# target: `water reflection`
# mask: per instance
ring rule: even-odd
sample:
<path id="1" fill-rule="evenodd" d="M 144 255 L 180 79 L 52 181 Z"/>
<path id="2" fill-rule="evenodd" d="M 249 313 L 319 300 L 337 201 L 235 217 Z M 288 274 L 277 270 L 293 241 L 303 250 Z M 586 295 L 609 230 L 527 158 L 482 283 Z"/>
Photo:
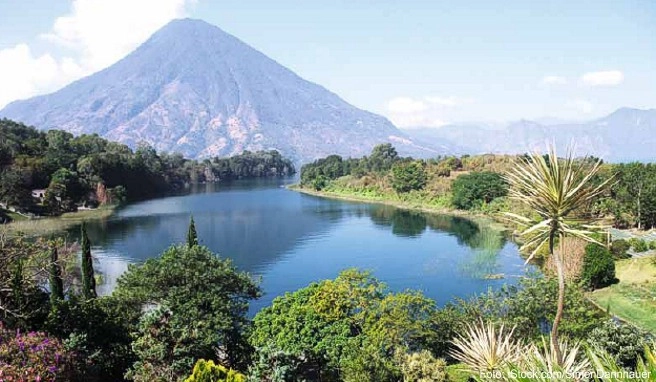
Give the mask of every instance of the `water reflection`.
<path id="1" fill-rule="evenodd" d="M 237 267 L 261 276 L 266 296 L 256 304 L 254 310 L 267 304 L 277 295 L 302 287 L 313 281 L 335 277 L 339 271 L 349 267 L 368 269 L 394 289 L 418 288 L 439 301 L 449 301 L 453 296 L 464 297 L 514 280 L 487 280 L 487 276 L 498 273 L 518 275 L 523 273 L 523 263 L 514 244 L 507 241 L 501 233 L 491 228 L 460 217 L 426 214 L 398 209 L 388 206 L 345 202 L 304 195 L 281 188 L 284 182 L 261 182 L 254 184 L 245 182 L 229 185 L 200 185 L 191 195 L 170 197 L 134 204 L 123 209 L 109 220 L 88 224 L 88 232 L 93 244 L 98 267 L 106 283 L 102 290 L 108 294 L 128 263 L 139 262 L 160 255 L 170 244 L 184 242 L 189 216 L 193 214 L 201 243 L 222 256 L 231 258 Z"/>

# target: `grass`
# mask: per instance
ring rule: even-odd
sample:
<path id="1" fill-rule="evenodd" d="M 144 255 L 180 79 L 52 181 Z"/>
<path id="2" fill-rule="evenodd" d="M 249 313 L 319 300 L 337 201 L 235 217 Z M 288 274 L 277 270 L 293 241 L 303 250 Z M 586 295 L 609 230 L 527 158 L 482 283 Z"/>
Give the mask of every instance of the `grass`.
<path id="1" fill-rule="evenodd" d="M 593 292 L 589 295 L 595 303 L 612 314 L 643 329 L 656 334 L 656 268 L 653 257 L 643 257 L 616 261 L 616 274 L 620 283 Z"/>
<path id="2" fill-rule="evenodd" d="M 99 208 L 91 210 L 83 210 L 75 212 L 66 213 L 58 217 L 33 219 L 26 219 L 23 216 L 21 220 L 16 220 L 6 225 L 0 226 L 0 229 L 5 229 L 9 235 L 20 233 L 29 236 L 40 236 L 63 232 L 69 228 L 78 224 L 86 220 L 98 220 L 105 219 L 112 215 L 115 206 L 104 206 Z"/>

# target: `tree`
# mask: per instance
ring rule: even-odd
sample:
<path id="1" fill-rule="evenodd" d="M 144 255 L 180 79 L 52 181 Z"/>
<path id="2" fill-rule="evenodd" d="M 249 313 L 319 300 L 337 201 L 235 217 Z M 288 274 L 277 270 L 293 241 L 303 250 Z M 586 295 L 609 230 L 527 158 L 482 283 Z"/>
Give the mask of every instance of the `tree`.
<path id="1" fill-rule="evenodd" d="M 402 162 L 394 164 L 392 168 L 392 186 L 397 193 L 401 193 L 408 192 L 412 190 L 421 190 L 426 184 L 427 178 L 423 162 L 419 161 L 414 161 L 410 162 Z"/>
<path id="2" fill-rule="evenodd" d="M 610 179 L 603 182 L 595 187 L 590 187 L 589 182 L 597 173 L 601 165 L 598 161 L 590 165 L 585 162 L 576 162 L 571 152 L 562 160 L 557 157 L 554 146 L 551 146 L 547 159 L 537 153 L 532 154 L 529 159 L 519 160 L 513 169 L 506 174 L 505 178 L 510 186 L 509 196 L 528 207 L 532 213 L 530 217 L 511 213 L 506 214 L 521 226 L 525 228 L 520 235 L 526 239 L 520 250 L 531 250 L 532 252 L 527 261 L 531 260 L 545 245 L 556 266 L 558 279 L 558 305 L 551 332 L 551 343 L 555 351 L 557 361 L 561 365 L 563 360 L 558 337 L 558 328 L 563 316 L 565 297 L 565 273 L 561 256 L 565 256 L 563 245 L 566 236 L 577 237 L 589 242 L 597 242 L 591 236 L 590 231 L 579 228 L 581 221 L 579 214 L 582 208 L 586 206 L 603 192 Z M 560 250 L 555 253 L 556 242 L 561 244 Z"/>
<path id="3" fill-rule="evenodd" d="M 215 364 L 212 360 L 206 361 L 202 359 L 195 364 L 192 373 L 193 374 L 184 381 L 187 382 L 246 382 L 246 377 L 243 375 L 231 369 L 228 369 L 220 365 Z"/>
<path id="4" fill-rule="evenodd" d="M 53 245 L 50 249 L 49 279 L 50 291 L 50 298 L 52 303 L 56 303 L 58 301 L 64 301 L 64 289 L 63 284 L 61 267 L 59 263 L 57 246 Z"/>
<path id="5" fill-rule="evenodd" d="M 187 235 L 187 244 L 190 248 L 194 246 L 198 245 L 198 239 L 195 224 L 193 217 L 194 216 L 191 216 Z"/>
<path id="6" fill-rule="evenodd" d="M 401 365 L 393 358 L 397 350 L 419 351 L 431 348 L 439 334 L 433 325 L 432 318 L 435 311 L 434 302 L 417 292 L 390 293 L 384 285 L 367 273 L 351 269 L 343 272 L 335 279 L 312 284 L 295 292 L 276 298 L 271 306 L 261 310 L 254 319 L 254 328 L 250 337 L 252 345 L 270 355 L 264 359 L 287 360 L 291 364 L 281 364 L 277 362 L 258 362 L 260 375 L 275 375 L 274 370 L 266 371 L 266 364 L 300 380 L 397 381 L 401 376 Z M 283 355 L 273 358 L 270 353 Z"/>
<path id="7" fill-rule="evenodd" d="M 30 206 L 32 201 L 32 197 L 29 189 L 26 184 L 24 177 L 20 169 L 12 167 L 8 167 L 4 169 L 0 168 L 0 203 L 4 203 L 6 207 L 15 206 L 21 208 Z"/>
<path id="8" fill-rule="evenodd" d="M 175 337 L 179 333 L 193 333 L 193 340 L 179 346 L 176 351 L 180 359 L 215 358 L 215 348 L 225 359 L 218 360 L 223 364 L 236 368 L 244 367 L 249 361 L 250 349 L 244 337 L 250 322 L 247 316 L 249 301 L 260 297 L 261 293 L 260 288 L 247 273 L 237 271 L 230 260 L 219 258 L 205 247 L 197 245 L 192 247 L 183 245 L 169 248 L 158 258 L 148 260 L 140 265 L 130 265 L 127 271 L 119 278 L 117 287 L 113 295 L 125 308 L 138 313 L 153 306 L 166 306 L 170 314 L 167 319 L 168 333 Z M 192 368 L 193 362 L 185 365 L 186 374 Z M 190 353 L 194 357 L 187 357 Z"/>
<path id="9" fill-rule="evenodd" d="M 468 210 L 476 208 L 489 203 L 496 198 L 504 196 L 508 193 L 508 186 L 502 175 L 492 172 L 471 172 L 473 173 L 460 175 L 453 181 L 452 185 L 453 203 L 456 208 Z"/>
<path id="10" fill-rule="evenodd" d="M 81 240 L 82 254 L 81 269 L 82 279 L 83 295 L 86 300 L 92 299 L 97 297 L 95 276 L 93 266 L 93 260 L 91 252 L 91 245 L 88 237 L 85 223 L 83 222 L 81 226 Z"/>
<path id="11" fill-rule="evenodd" d="M 615 264 L 613 254 L 606 248 L 595 243 L 591 243 L 586 246 L 581 275 L 581 280 L 584 285 L 592 290 L 602 288 L 610 285 L 616 282 L 615 271 Z"/>
<path id="12" fill-rule="evenodd" d="M 371 171 L 378 172 L 383 172 L 387 171 L 391 169 L 393 164 L 399 159 L 398 154 L 395 148 L 389 143 L 376 145 L 372 150 L 372 152 L 368 159 L 368 163 Z"/>

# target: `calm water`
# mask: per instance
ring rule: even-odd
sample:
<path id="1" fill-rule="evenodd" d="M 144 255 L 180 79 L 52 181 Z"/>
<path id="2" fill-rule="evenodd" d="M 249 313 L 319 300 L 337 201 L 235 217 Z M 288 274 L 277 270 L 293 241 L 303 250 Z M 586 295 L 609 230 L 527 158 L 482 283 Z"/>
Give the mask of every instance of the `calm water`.
<path id="1" fill-rule="evenodd" d="M 88 228 L 98 268 L 105 280 L 99 291 L 107 294 L 115 287 L 116 278 L 132 263 L 137 263 L 156 256 L 172 244 L 185 241 L 190 213 L 194 216 L 200 242 L 221 255 L 232 259 L 237 267 L 260 277 L 265 296 L 254 304 L 253 311 L 269 304 L 275 296 L 303 287 L 313 281 L 334 277 L 343 269 L 353 267 L 369 270 L 394 290 L 419 289 L 442 305 L 455 297 L 467 297 L 507 283 L 513 283 L 526 271 L 515 244 L 506 240 L 500 233 L 462 218 L 410 212 L 387 206 L 329 200 L 301 194 L 284 189 L 282 181 L 233 183 L 229 185 L 217 184 L 198 186 L 190 195 L 170 197 L 129 205 L 106 221 L 90 224 Z M 489 280 L 484 277 L 491 274 L 504 274 L 503 280 Z"/>

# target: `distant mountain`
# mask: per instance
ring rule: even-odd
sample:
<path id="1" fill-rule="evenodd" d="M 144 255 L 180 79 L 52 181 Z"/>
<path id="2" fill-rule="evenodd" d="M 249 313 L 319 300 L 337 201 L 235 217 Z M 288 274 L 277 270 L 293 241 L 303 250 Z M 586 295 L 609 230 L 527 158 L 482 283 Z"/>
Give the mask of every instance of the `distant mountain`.
<path id="1" fill-rule="evenodd" d="M 490 153 L 503 153 L 514 154 L 537 150 L 543 151 L 548 143 L 555 142 L 560 153 L 573 143 L 579 155 L 589 154 L 601 157 L 608 161 L 656 161 L 656 109 L 643 110 L 628 108 L 621 108 L 607 116 L 590 122 L 548 125 L 526 120 L 511 123 L 501 129 L 478 125 L 449 125 L 438 128 L 428 128 L 405 130 L 410 134 L 426 144 L 444 145 L 457 148 L 457 151 L 471 154 Z"/>
<path id="2" fill-rule="evenodd" d="M 402 155 L 431 156 L 439 152 L 417 144 L 383 117 L 354 107 L 321 86 L 307 81 L 234 37 L 203 21 L 186 19 L 173 21 L 158 31 L 146 42 L 122 60 L 104 70 L 75 82 L 55 93 L 9 104 L 0 112 L 0 116 L 20 121 L 41 129 L 63 129 L 76 134 L 92 133 L 133 146 L 145 141 L 159 150 L 180 152 L 189 157 L 229 156 L 247 150 L 276 149 L 293 159 L 305 161 L 335 153 L 347 156 L 361 156 L 369 153 L 373 145 L 391 141 Z"/>

